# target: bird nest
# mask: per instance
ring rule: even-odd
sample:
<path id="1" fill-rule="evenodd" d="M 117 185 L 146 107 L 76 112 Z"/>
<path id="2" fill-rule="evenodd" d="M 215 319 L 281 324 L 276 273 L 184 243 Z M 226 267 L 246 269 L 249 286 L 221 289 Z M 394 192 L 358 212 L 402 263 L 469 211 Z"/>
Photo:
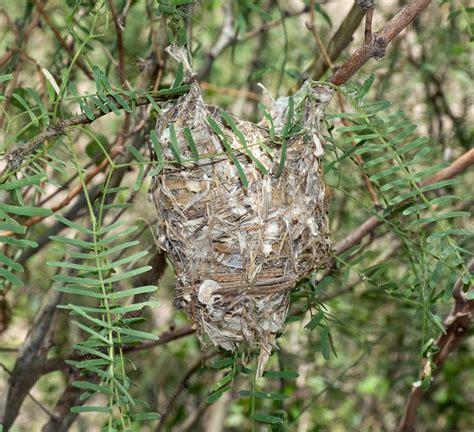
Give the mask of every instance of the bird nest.
<path id="1" fill-rule="evenodd" d="M 240 120 L 217 107 L 205 105 L 198 82 L 192 81 L 191 70 L 185 51 L 174 47 L 168 52 L 183 65 L 192 85 L 189 92 L 165 106 L 157 122 L 156 134 L 161 147 L 163 168 L 153 179 L 150 192 L 158 213 L 158 243 L 171 260 L 177 275 L 175 306 L 186 311 L 201 337 L 205 332 L 213 343 L 232 352 L 243 342 L 252 350 L 260 348 L 258 375 L 262 373 L 274 345 L 276 335 L 282 331 L 288 310 L 290 292 L 297 282 L 314 270 L 328 265 L 330 258 L 330 242 L 321 159 L 322 149 L 319 125 L 324 108 L 334 92 L 327 87 L 306 82 L 291 98 L 280 98 L 269 107 L 265 120 L 258 124 Z"/>

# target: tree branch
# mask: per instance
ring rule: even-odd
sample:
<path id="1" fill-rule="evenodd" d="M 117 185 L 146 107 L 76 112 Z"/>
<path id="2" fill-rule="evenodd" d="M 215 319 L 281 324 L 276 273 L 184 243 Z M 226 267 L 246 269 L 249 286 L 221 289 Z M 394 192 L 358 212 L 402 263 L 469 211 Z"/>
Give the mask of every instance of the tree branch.
<path id="1" fill-rule="evenodd" d="M 369 44 L 372 37 L 372 23 L 373 17 L 374 7 L 372 7 L 367 10 L 366 17 L 365 26 L 364 43 L 365 44 Z"/>
<path id="2" fill-rule="evenodd" d="M 46 360 L 47 350 L 43 350 L 43 344 L 52 322 L 55 315 L 56 307 L 61 301 L 63 294 L 55 290 L 50 290 L 46 297 L 41 309 L 38 313 L 33 323 L 24 343 L 21 348 L 2 398 L 0 400 L 0 422 L 3 426 L 5 431 L 8 431 L 18 414 L 21 406 L 25 398 L 33 386 L 42 374 L 41 370 L 35 366 Z"/>
<path id="3" fill-rule="evenodd" d="M 342 52 L 350 43 L 353 39 L 353 35 L 365 14 L 365 10 L 354 4 L 342 22 L 327 46 L 326 51 L 330 60 L 334 63 L 338 58 Z M 323 57 L 317 57 L 304 72 L 302 75 L 302 82 L 306 79 L 309 74 L 313 80 L 319 80 L 324 74 L 330 66 Z"/>
<path id="4" fill-rule="evenodd" d="M 413 0 L 405 6 L 380 30 L 372 35 L 369 41 L 364 43 L 364 45 L 355 51 L 351 56 L 328 80 L 335 85 L 341 85 L 350 79 L 366 62 L 372 58 L 379 59 L 385 55 L 385 51 L 390 42 L 415 19 L 418 14 L 430 4 L 431 0 Z"/>
<path id="5" fill-rule="evenodd" d="M 126 76 L 125 71 L 125 52 L 123 42 L 124 18 L 118 16 L 113 0 L 108 0 L 109 8 L 110 8 L 114 23 L 117 39 L 117 45 L 119 61 L 118 69 L 120 81 L 123 88 L 125 88 L 127 84 Z"/>
<path id="6" fill-rule="evenodd" d="M 102 117 L 108 114 L 97 108 L 92 111 L 94 119 L 90 119 L 84 114 L 78 115 L 68 119 L 59 119 L 56 123 L 34 138 L 29 141 L 23 146 L 8 153 L 5 157 L 7 164 L 0 177 L 0 183 L 3 183 L 11 172 L 19 168 L 26 156 L 32 153 L 43 144 L 44 141 L 64 134 L 67 128 L 80 125 L 90 124 L 98 118 Z M 161 102 L 177 98 L 189 90 L 190 85 L 184 85 L 175 89 L 165 90 L 152 93 L 153 99 L 158 102 Z M 139 96 L 135 102 L 135 106 L 142 106 L 150 103 L 146 96 Z M 122 96 L 129 102 L 131 102 L 130 97 Z"/>
<path id="7" fill-rule="evenodd" d="M 249 40 L 279 25 L 287 18 L 301 15 L 309 10 L 307 5 L 302 9 L 293 13 L 286 11 L 285 10 L 282 17 L 265 23 L 260 27 L 254 30 L 249 31 L 244 35 L 240 37 L 236 37 L 235 33 L 232 26 L 233 18 L 231 13 L 225 11 L 225 20 L 219 36 L 216 42 L 207 55 L 204 64 L 198 74 L 198 80 L 200 81 L 206 78 L 211 69 L 213 64 L 217 57 L 221 55 L 232 43 L 241 43 Z M 228 9 L 227 3 L 224 9 Z"/>
<path id="8" fill-rule="evenodd" d="M 51 20 L 50 17 L 39 0 L 31 0 L 36 7 L 44 20 L 48 26 L 54 34 L 56 38 L 64 49 L 68 52 L 71 58 L 71 59 L 75 57 L 75 53 L 73 49 L 66 41 L 62 36 Z M 76 63 L 78 66 L 90 80 L 94 80 L 94 76 L 88 67 L 84 63 L 81 59 L 77 59 Z"/>
<path id="9" fill-rule="evenodd" d="M 474 309 L 474 299 L 470 300 L 466 299 L 462 290 L 464 284 L 460 278 L 456 283 L 453 290 L 453 297 L 455 297 L 455 304 L 444 322 L 445 332 L 438 337 L 435 345 L 440 349 L 433 358 L 433 362 L 437 367 L 432 371 L 433 377 L 440 369 L 440 367 L 446 359 L 457 347 L 462 337 L 466 334 L 471 322 Z M 424 372 L 418 382 L 414 384 L 407 402 L 404 414 L 400 423 L 398 430 L 400 432 L 413 432 L 418 407 L 422 399 L 424 393 L 419 384 L 424 378 Z M 470 272 L 474 271 L 474 259 L 472 259 L 468 266 Z"/>
<path id="10" fill-rule="evenodd" d="M 383 223 L 383 219 L 375 216 L 372 216 L 342 240 L 337 243 L 335 247 L 335 254 L 341 254 L 360 242 L 365 237 L 373 231 L 377 227 Z M 431 185 L 440 181 L 454 177 L 464 171 L 465 169 L 474 164 L 474 149 L 471 149 L 457 159 L 448 167 L 444 169 L 426 181 L 421 184 L 421 186 Z M 406 201 L 406 200 L 398 204 L 396 208 L 401 208 Z"/>

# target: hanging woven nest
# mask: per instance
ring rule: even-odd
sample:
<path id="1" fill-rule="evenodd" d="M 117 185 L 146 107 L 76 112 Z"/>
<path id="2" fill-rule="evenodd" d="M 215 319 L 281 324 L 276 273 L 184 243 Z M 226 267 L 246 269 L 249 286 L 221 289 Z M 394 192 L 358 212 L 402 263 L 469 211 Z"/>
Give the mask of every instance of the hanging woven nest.
<path id="1" fill-rule="evenodd" d="M 275 336 L 282 331 L 289 306 L 289 293 L 297 282 L 314 270 L 328 265 L 330 258 L 330 239 L 325 201 L 325 187 L 321 165 L 322 150 L 319 124 L 324 108 L 334 92 L 325 86 L 315 86 L 308 80 L 292 98 L 279 98 L 269 110 L 270 117 L 258 124 L 243 121 L 224 112 L 220 107 L 205 105 L 198 82 L 192 81 L 191 69 L 186 52 L 173 46 L 168 49 L 169 54 L 184 66 L 191 88 L 188 93 L 165 106 L 157 122 L 156 132 L 163 157 L 163 169 L 153 180 L 150 191 L 158 213 L 158 239 L 160 247 L 167 253 L 177 274 L 175 306 L 186 311 L 196 327 L 199 335 L 207 334 L 212 342 L 231 352 L 243 341 L 251 350 L 260 348 L 260 355 L 257 375 L 261 376 L 274 344 Z M 294 133 L 289 134 L 289 110 L 294 121 Z M 277 143 L 275 137 L 289 135 L 287 139 Z"/>

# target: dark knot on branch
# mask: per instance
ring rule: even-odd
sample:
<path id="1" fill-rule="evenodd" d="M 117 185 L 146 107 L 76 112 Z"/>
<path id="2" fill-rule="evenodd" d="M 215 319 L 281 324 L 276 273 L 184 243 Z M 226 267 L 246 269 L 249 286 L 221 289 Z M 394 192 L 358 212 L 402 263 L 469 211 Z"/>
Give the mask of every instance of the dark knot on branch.
<path id="1" fill-rule="evenodd" d="M 374 0 L 356 0 L 355 3 L 360 7 L 365 10 L 371 9 L 374 8 L 376 1 Z"/>
<path id="2" fill-rule="evenodd" d="M 370 40 L 370 44 L 371 52 L 372 57 L 378 60 L 382 59 L 385 55 L 386 49 L 386 45 L 387 45 L 384 38 L 380 36 L 375 33 L 376 34 L 373 34 Z"/>

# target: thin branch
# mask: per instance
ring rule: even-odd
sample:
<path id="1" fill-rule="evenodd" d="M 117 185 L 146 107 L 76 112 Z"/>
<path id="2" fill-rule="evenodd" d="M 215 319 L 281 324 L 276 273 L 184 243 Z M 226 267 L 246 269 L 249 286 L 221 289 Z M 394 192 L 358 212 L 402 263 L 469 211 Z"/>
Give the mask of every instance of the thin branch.
<path id="1" fill-rule="evenodd" d="M 350 44 L 353 39 L 353 35 L 365 14 L 365 10 L 354 4 L 327 45 L 326 51 L 332 63 L 334 63 L 338 58 L 344 49 Z M 314 60 L 306 69 L 302 75 L 301 84 L 310 74 L 312 79 L 319 80 L 331 65 L 325 61 L 323 57 L 319 58 Z"/>
<path id="2" fill-rule="evenodd" d="M 365 184 L 367 190 L 372 201 L 376 205 L 380 204 L 376 193 L 373 187 L 369 177 L 362 169 L 364 162 L 363 156 L 361 154 L 355 153 L 355 157 L 357 164 L 361 167 L 360 174 Z M 346 112 L 345 107 L 344 100 L 342 95 L 339 91 L 337 94 L 340 111 L 342 113 Z M 348 119 L 342 116 L 341 120 L 345 127 L 351 126 Z M 351 143 L 353 147 L 357 144 L 354 139 Z M 353 136 L 353 132 L 347 132 L 349 136 Z"/>
<path id="3" fill-rule="evenodd" d="M 335 247 L 335 254 L 339 255 L 346 251 L 361 241 L 365 237 L 371 233 L 374 229 L 383 224 L 383 218 L 372 216 L 342 240 L 337 243 Z M 453 162 L 450 166 L 444 169 L 426 181 L 421 184 L 421 186 L 430 185 L 446 179 L 452 178 L 461 173 L 470 166 L 474 165 L 474 149 L 471 149 Z M 396 208 L 401 208 L 407 201 L 403 201 L 402 203 L 398 204 Z"/>
<path id="4" fill-rule="evenodd" d="M 62 36 L 59 31 L 55 26 L 50 19 L 50 17 L 39 0 L 32 0 L 33 4 L 35 5 L 43 19 L 54 34 L 56 38 L 64 49 L 68 52 L 71 58 L 74 58 L 75 54 L 73 49 L 66 41 Z M 76 63 L 78 66 L 85 74 L 90 80 L 94 80 L 94 77 L 89 68 L 79 59 L 77 59 Z"/>
<path id="5" fill-rule="evenodd" d="M 226 87 L 222 87 L 211 83 L 205 82 L 200 82 L 200 87 L 205 90 L 215 91 L 216 92 L 225 95 L 238 97 L 242 97 L 258 102 L 262 101 L 262 96 L 257 93 L 243 89 L 238 89 Z"/>
<path id="6" fill-rule="evenodd" d="M 366 17 L 365 26 L 364 43 L 366 45 L 368 45 L 369 44 L 372 37 L 372 24 L 374 8 L 372 7 L 367 10 Z"/>
<path id="7" fill-rule="evenodd" d="M 68 119 L 60 119 L 55 125 L 51 126 L 42 133 L 38 135 L 19 148 L 7 154 L 4 158 L 7 164 L 0 177 L 0 183 L 4 182 L 9 174 L 20 166 L 26 156 L 32 153 L 42 145 L 46 141 L 50 139 L 64 134 L 67 129 L 74 126 L 89 124 L 101 117 L 107 115 L 97 107 L 93 112 L 93 120 L 89 119 L 85 114 L 78 115 Z M 152 95 L 155 101 L 160 102 L 177 98 L 181 95 L 188 91 L 190 87 L 187 84 L 171 91 L 167 91 L 164 93 L 158 92 Z M 135 106 L 139 106 L 146 105 L 150 103 L 146 96 L 139 96 L 135 102 Z M 130 102 L 130 98 L 122 96 Z"/>
<path id="8" fill-rule="evenodd" d="M 254 30 L 248 31 L 244 36 L 237 39 L 237 42 L 243 42 L 251 39 L 272 28 L 282 24 L 285 19 L 287 18 L 299 16 L 309 11 L 307 6 L 300 10 L 295 12 L 283 11 L 282 17 L 269 22 L 265 23 L 260 27 Z"/>
<path id="9" fill-rule="evenodd" d="M 208 353 L 198 360 L 187 372 L 183 378 L 175 391 L 169 399 L 164 409 L 160 413 L 161 417 L 158 425 L 155 431 L 159 432 L 163 430 L 165 420 L 169 415 L 174 407 L 175 407 L 177 402 L 182 396 L 185 391 L 189 390 L 192 383 L 190 383 L 191 378 L 197 373 L 200 375 L 208 369 L 204 365 L 204 363 L 215 355 L 216 355 L 216 351 L 211 351 L 213 352 Z"/>
<path id="10" fill-rule="evenodd" d="M 314 8 L 315 0 L 310 0 L 310 21 L 306 23 L 307 27 L 311 32 L 316 41 L 318 47 L 327 65 L 333 70 L 334 66 L 330 57 L 322 42 L 318 32 L 317 32 L 315 23 Z"/>
<path id="11" fill-rule="evenodd" d="M 218 38 L 215 43 L 209 51 L 206 56 L 205 62 L 198 74 L 198 79 L 201 80 L 209 73 L 216 58 L 229 46 L 230 46 L 235 39 L 235 33 L 233 28 L 234 24 L 233 7 L 231 0 L 227 0 L 223 8 L 224 21 Z"/>
<path id="12" fill-rule="evenodd" d="M 372 34 L 369 44 L 365 44 L 354 52 L 351 56 L 328 80 L 335 85 L 340 85 L 346 82 L 371 58 L 380 59 L 385 55 L 386 48 L 393 39 L 396 36 L 402 31 L 430 4 L 431 0 L 412 0 L 397 13 L 382 29 L 377 32 Z"/>
<path id="13" fill-rule="evenodd" d="M 307 28 L 310 30 L 326 63 L 330 67 L 333 72 L 335 68 L 328 53 L 321 40 L 315 24 L 314 9 L 314 0 L 311 0 L 310 5 L 310 21 L 306 23 Z M 369 178 L 365 172 L 361 171 L 361 176 L 365 184 L 369 194 L 374 204 L 378 204 L 378 200 L 377 195 L 371 183 Z M 345 112 L 344 100 L 340 92 L 337 93 L 339 106 L 342 113 Z M 356 162 L 362 167 L 364 163 L 362 155 L 356 153 L 355 156 Z M 342 118 L 342 122 L 345 126 L 349 126 L 349 122 L 346 118 Z M 348 135 L 352 136 L 353 135 L 350 131 Z M 354 140 L 351 145 L 356 145 Z"/>
<path id="14" fill-rule="evenodd" d="M 439 350 L 435 355 L 432 360 L 436 368 L 430 372 L 434 376 L 440 369 L 440 367 L 446 359 L 457 347 L 462 337 L 466 335 L 471 322 L 474 311 L 474 300 L 468 300 L 461 295 L 464 285 L 461 279 L 456 282 L 453 291 L 453 295 L 456 301 L 451 311 L 444 322 L 445 332 L 438 337 L 436 344 Z M 400 423 L 398 430 L 400 432 L 413 432 L 418 407 L 422 399 L 424 393 L 421 387 L 420 383 L 425 377 L 427 369 L 427 364 L 425 360 L 424 371 L 418 382 L 414 384 L 407 402 L 404 414 Z M 474 259 L 472 259 L 468 265 L 469 271 L 474 271 Z"/>
<path id="15" fill-rule="evenodd" d="M 117 47 L 119 60 L 118 69 L 120 81 L 123 88 L 125 88 L 127 84 L 126 76 L 125 71 L 125 52 L 123 42 L 124 20 L 123 16 L 118 16 L 113 0 L 108 0 L 109 8 L 110 8 L 114 23 L 117 39 Z"/>
<path id="16" fill-rule="evenodd" d="M 221 55 L 228 47 L 234 43 L 240 43 L 245 42 L 253 38 L 258 36 L 274 27 L 281 25 L 286 18 L 302 15 L 308 11 L 308 5 L 296 12 L 292 12 L 284 11 L 282 17 L 262 24 L 259 28 L 249 31 L 244 35 L 240 37 L 236 37 L 232 22 L 233 18 L 231 4 L 230 0 L 225 6 L 225 20 L 219 36 L 216 42 L 208 53 L 203 66 L 198 73 L 198 80 L 200 81 L 206 77 L 210 71 L 217 57 Z"/>
<path id="17" fill-rule="evenodd" d="M 27 396 L 45 413 L 52 419 L 56 418 L 54 414 L 47 408 L 36 398 L 30 393 L 32 392 L 28 392 Z M 12 374 L 12 373 L 4 364 L 0 362 L 0 366 L 11 378 Z"/>

